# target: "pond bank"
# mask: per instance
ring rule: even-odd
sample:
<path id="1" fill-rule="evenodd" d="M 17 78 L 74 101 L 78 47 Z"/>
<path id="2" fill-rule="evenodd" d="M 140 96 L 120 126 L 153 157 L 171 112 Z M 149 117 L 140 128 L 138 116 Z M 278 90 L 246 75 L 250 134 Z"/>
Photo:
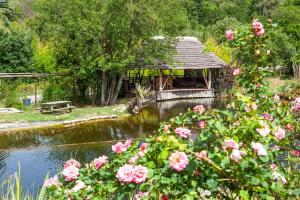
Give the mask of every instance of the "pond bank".
<path id="1" fill-rule="evenodd" d="M 0 120 L 0 133 L 7 133 L 21 131 L 36 128 L 41 128 L 58 126 L 67 127 L 79 124 L 93 121 L 97 121 L 106 119 L 110 119 L 128 115 L 127 108 L 126 104 L 118 104 L 118 105 L 102 107 L 95 107 L 79 108 L 74 110 L 73 112 L 61 115 L 47 115 L 34 111 L 27 111 L 23 113 L 7 114 L 1 115 Z"/>

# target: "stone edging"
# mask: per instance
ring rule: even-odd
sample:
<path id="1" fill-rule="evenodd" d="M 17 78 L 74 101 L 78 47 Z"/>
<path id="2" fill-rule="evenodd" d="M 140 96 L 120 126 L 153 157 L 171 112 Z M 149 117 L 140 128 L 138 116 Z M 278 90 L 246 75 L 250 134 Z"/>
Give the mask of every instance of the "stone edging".
<path id="1" fill-rule="evenodd" d="M 8 133 L 21 131 L 25 131 L 31 129 L 45 128 L 48 127 L 59 126 L 68 127 L 88 122 L 101 120 L 110 119 L 114 119 L 119 117 L 116 115 L 112 115 L 110 116 L 97 116 L 79 119 L 62 121 L 35 122 L 29 123 L 30 122 L 18 123 L 8 123 L 0 124 L 0 134 L 3 133 Z"/>

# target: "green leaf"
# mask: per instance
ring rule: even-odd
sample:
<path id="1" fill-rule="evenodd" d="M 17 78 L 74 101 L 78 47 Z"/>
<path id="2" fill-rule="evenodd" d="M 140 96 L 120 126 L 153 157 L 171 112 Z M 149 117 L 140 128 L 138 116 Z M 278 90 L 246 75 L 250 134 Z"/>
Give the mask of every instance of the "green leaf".
<path id="1" fill-rule="evenodd" d="M 210 179 L 206 181 L 206 183 L 211 190 L 216 191 L 217 189 L 218 184 L 216 180 L 212 179 Z"/>
<path id="2" fill-rule="evenodd" d="M 247 191 L 243 190 L 241 190 L 240 193 L 239 193 L 242 199 L 243 200 L 249 200 L 250 198 L 250 197 Z"/>
<path id="3" fill-rule="evenodd" d="M 252 184 L 257 185 L 261 182 L 260 181 L 258 178 L 254 177 L 253 176 L 251 180 Z"/>

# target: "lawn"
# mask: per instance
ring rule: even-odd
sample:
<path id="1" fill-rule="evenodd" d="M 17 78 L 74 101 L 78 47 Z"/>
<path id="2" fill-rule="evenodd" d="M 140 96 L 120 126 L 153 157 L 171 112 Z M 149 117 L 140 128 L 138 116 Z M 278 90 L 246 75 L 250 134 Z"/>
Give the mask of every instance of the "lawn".
<path id="1" fill-rule="evenodd" d="M 59 121 L 70 120 L 79 119 L 98 116 L 110 116 L 115 115 L 119 116 L 127 114 L 126 104 L 117 104 L 119 105 L 100 107 L 87 107 L 74 109 L 71 113 L 62 114 L 62 115 L 41 114 L 40 112 L 36 111 L 29 110 L 22 113 L 10 114 L 1 115 L 0 119 L 0 123 L 19 122 L 36 122 L 55 121 Z"/>

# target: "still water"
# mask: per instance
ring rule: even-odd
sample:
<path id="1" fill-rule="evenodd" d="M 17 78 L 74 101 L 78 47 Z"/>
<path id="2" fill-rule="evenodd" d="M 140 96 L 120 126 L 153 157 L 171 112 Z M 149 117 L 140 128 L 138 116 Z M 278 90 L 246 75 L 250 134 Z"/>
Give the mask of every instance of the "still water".
<path id="1" fill-rule="evenodd" d="M 141 113 L 124 118 L 87 123 L 67 128 L 55 128 L 41 129 L 11 134 L 4 134 L 0 135 L 0 183 L 6 178 L 12 175 L 18 171 L 18 163 L 21 167 L 21 177 L 23 186 L 25 190 L 36 191 L 38 187 L 42 185 L 46 175 L 53 176 L 62 166 L 64 162 L 72 157 L 83 163 L 89 162 L 95 158 L 105 154 L 111 153 L 111 146 L 118 140 L 122 140 L 130 138 L 143 138 L 148 135 L 155 133 L 161 121 L 166 121 L 180 113 L 199 104 L 203 104 L 207 107 L 225 108 L 226 102 L 213 99 L 193 99 L 191 100 L 185 100 L 161 102 L 155 103 L 144 108 Z"/>

